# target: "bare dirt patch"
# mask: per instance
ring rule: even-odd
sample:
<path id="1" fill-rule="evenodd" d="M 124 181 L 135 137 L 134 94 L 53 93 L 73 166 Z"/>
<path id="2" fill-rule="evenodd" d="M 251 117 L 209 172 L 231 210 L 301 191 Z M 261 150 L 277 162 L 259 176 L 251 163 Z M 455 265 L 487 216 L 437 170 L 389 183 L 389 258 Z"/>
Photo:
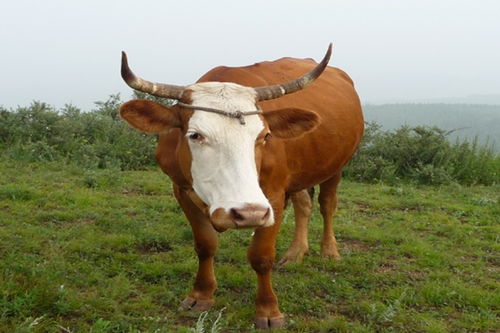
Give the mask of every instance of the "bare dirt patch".
<path id="1" fill-rule="evenodd" d="M 353 239 L 343 239 L 338 242 L 341 248 L 347 249 L 352 251 L 365 252 L 370 250 L 371 249 L 369 245 L 359 240 Z"/>

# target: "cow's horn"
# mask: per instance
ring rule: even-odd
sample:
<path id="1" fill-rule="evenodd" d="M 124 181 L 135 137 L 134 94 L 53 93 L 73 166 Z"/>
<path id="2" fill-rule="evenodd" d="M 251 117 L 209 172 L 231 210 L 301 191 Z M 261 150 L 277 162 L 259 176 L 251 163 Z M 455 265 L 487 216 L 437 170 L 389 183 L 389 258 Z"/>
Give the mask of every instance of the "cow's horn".
<path id="1" fill-rule="evenodd" d="M 257 101 L 268 100 L 277 98 L 282 96 L 286 94 L 292 93 L 300 90 L 306 87 L 314 81 L 318 77 L 319 77 L 326 67 L 329 61 L 332 51 L 332 44 L 330 43 L 327 51 L 324 57 L 320 63 L 312 70 L 308 73 L 301 77 L 295 80 L 277 85 L 267 86 L 258 87 L 254 88 L 257 94 Z"/>
<path id="2" fill-rule="evenodd" d="M 132 88 L 155 96 L 160 97 L 175 99 L 180 99 L 185 88 L 183 86 L 179 86 L 152 82 L 141 79 L 143 78 L 138 77 L 131 71 L 129 67 L 126 53 L 122 51 L 121 75 L 125 82 Z"/>

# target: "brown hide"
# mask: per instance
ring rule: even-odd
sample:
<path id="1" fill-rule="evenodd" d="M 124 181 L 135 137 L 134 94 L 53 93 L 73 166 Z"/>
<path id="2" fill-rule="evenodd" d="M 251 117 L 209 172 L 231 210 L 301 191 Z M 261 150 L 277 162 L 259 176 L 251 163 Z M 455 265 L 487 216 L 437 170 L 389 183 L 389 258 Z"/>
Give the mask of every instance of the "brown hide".
<path id="1" fill-rule="evenodd" d="M 271 138 L 263 151 L 262 167 L 260 176 L 263 187 L 268 187 L 270 183 L 276 182 L 276 176 L 280 179 L 286 178 L 285 184 L 287 192 L 294 192 L 320 183 L 330 178 L 341 171 L 342 167 L 348 162 L 354 153 L 363 134 L 363 116 L 361 112 L 361 105 L 351 80 L 348 75 L 339 69 L 328 66 L 318 79 L 308 87 L 301 91 L 272 100 L 260 102 L 259 106 L 265 111 L 291 107 L 314 111 L 321 116 L 321 124 L 313 131 L 295 139 L 281 140 L 277 138 Z M 270 85 L 292 80 L 309 71 L 317 64 L 311 60 L 283 58 L 272 62 L 264 62 L 245 67 L 217 67 L 200 78 L 199 82 L 213 81 L 232 82 L 251 87 Z M 274 165 L 278 165 L 280 174 L 276 175 L 277 170 L 273 170 Z"/>
<path id="2" fill-rule="evenodd" d="M 282 190 L 293 192 L 318 184 L 341 172 L 342 168 L 355 152 L 363 133 L 363 118 L 359 99 L 354 89 L 352 81 L 344 71 L 328 66 L 317 80 L 304 90 L 272 100 L 259 102 L 259 106 L 265 111 L 292 107 L 314 111 L 321 116 L 320 125 L 313 131 L 298 138 L 282 140 L 273 136 L 264 147 L 262 153 L 260 180 L 261 186 L 265 189 L 270 188 L 272 192 Z M 309 71 L 317 64 L 311 60 L 283 58 L 273 62 L 264 62 L 244 67 L 217 67 L 201 77 L 198 82 L 218 81 L 223 82 L 232 82 L 251 87 L 270 85 L 292 80 Z M 175 182 L 182 187 L 186 184 L 186 174 L 183 178 L 179 167 L 172 157 L 177 155 L 179 130 L 166 134 L 161 134 L 156 156 L 163 170 L 172 177 Z"/>
<path id="3" fill-rule="evenodd" d="M 271 273 L 275 256 L 275 243 L 281 220 L 286 195 L 292 195 L 298 228 L 292 246 L 285 256 L 286 260 L 301 258 L 307 251 L 307 222 L 312 206 L 306 193 L 297 191 L 320 184 L 319 200 L 324 222 L 324 230 L 321 246 L 322 255 L 332 258 L 339 257 L 332 227 L 332 218 L 336 205 L 336 189 L 339 182 L 342 168 L 353 155 L 362 137 L 364 123 L 359 99 L 355 91 L 352 80 L 341 70 L 328 66 L 321 76 L 305 89 L 276 99 L 259 102 L 259 106 L 263 108 L 266 128 L 272 122 L 271 111 L 292 108 L 314 111 L 320 118 L 319 124 L 315 129 L 295 138 L 285 139 L 273 134 L 263 145 L 265 130 L 257 140 L 255 155 L 261 188 L 273 207 L 275 214 L 275 225 L 256 229 L 248 253 L 249 262 L 257 274 L 256 317 L 256 328 L 283 327 L 285 318 L 279 309 L 277 298 L 271 287 Z M 214 303 L 214 293 L 216 286 L 213 264 L 218 242 L 214 226 L 209 217 L 206 206 L 197 196 L 191 188 L 192 181 L 190 173 L 191 154 L 186 140 L 181 139 L 185 128 L 175 128 L 160 134 L 156 157 L 163 171 L 169 175 L 174 183 L 174 193 L 189 221 L 193 230 L 196 251 L 199 258 L 199 265 L 193 289 L 182 303 L 181 308 L 188 311 L 204 311 Z M 315 67 L 315 61 L 289 58 L 284 58 L 273 62 L 265 62 L 245 67 L 217 67 L 200 78 L 199 82 L 217 81 L 232 82 L 251 87 L 267 86 L 293 80 Z M 182 124 L 186 124 L 193 110 L 184 110 L 180 113 L 183 118 Z M 189 91 L 185 92 L 182 101 L 190 104 Z M 298 124 L 289 124 L 291 133 L 302 125 Z M 155 128 L 155 122 L 151 121 L 147 128 Z M 282 130 L 288 130 L 278 123 Z"/>

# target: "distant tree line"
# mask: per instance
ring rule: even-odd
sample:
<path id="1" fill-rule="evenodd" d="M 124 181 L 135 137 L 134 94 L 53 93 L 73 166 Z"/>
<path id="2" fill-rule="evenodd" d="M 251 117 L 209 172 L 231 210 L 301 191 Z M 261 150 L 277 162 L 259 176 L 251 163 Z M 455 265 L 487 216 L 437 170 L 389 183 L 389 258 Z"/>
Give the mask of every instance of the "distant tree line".
<path id="1" fill-rule="evenodd" d="M 40 161 L 57 161 L 76 164 L 85 168 L 111 168 L 125 170 L 134 170 L 143 169 L 155 165 L 153 155 L 157 140 L 156 136 L 142 133 L 133 129 L 120 119 L 118 112 L 121 101 L 118 95 L 112 95 L 108 100 L 96 103 L 96 108 L 90 112 L 83 112 L 70 104 L 58 110 L 44 103 L 34 102 L 29 106 L 12 109 L 0 108 L 0 156 L 5 159 L 31 162 Z M 420 184 L 445 184 L 450 183 L 491 185 L 500 183 L 500 156 L 492 147 L 479 144 L 477 140 L 456 142 L 452 143 L 447 139 L 450 132 L 436 127 L 420 126 L 406 126 L 384 132 L 377 123 L 368 122 L 362 143 L 355 156 L 345 169 L 345 176 L 356 181 L 369 182 L 410 182 Z M 152 99 L 168 105 L 172 101 L 155 98 L 136 92 L 134 97 Z"/>
<path id="2" fill-rule="evenodd" d="M 401 103 L 397 104 L 392 104 L 372 105 L 368 104 L 363 106 L 366 121 L 374 121 L 381 125 L 383 130 L 394 130 L 404 125 L 413 126 L 436 126 L 445 130 L 451 131 L 446 137 L 451 141 L 467 139 L 470 140 L 476 140 L 481 144 L 494 144 L 494 149 L 500 153 L 500 105 L 462 104 Z"/>

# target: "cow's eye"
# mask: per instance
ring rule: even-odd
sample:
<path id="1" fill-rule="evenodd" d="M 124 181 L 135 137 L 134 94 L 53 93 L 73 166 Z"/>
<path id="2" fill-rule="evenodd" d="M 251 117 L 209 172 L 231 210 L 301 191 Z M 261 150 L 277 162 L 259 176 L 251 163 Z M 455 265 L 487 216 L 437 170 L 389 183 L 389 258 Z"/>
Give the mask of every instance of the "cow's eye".
<path id="1" fill-rule="evenodd" d="M 200 142 L 203 141 L 204 137 L 199 133 L 195 132 L 188 132 L 187 137 L 192 141 Z"/>
<path id="2" fill-rule="evenodd" d="M 268 133 L 263 136 L 264 137 L 260 136 L 256 141 L 256 145 L 265 145 L 268 140 L 270 139 L 271 135 L 272 134 Z"/>

